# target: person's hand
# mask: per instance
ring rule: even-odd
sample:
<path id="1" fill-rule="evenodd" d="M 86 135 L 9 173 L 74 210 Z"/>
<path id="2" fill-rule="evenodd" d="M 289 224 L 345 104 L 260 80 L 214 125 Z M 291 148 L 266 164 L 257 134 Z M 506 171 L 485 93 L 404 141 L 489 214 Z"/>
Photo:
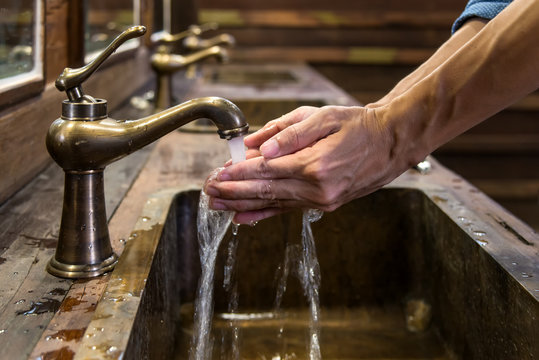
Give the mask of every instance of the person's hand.
<path id="1" fill-rule="evenodd" d="M 247 160 L 227 167 L 220 172 L 216 180 L 207 183 L 205 190 L 211 197 L 210 206 L 215 209 L 236 211 L 235 223 L 250 223 L 295 208 L 316 208 L 325 211 L 332 211 L 348 201 L 372 192 L 389 182 L 406 169 L 409 165 L 398 165 L 395 161 L 396 154 L 392 152 L 395 139 L 390 128 L 376 117 L 375 108 L 329 106 L 321 108 L 302 107 L 268 123 L 264 128 L 246 138 Z"/>

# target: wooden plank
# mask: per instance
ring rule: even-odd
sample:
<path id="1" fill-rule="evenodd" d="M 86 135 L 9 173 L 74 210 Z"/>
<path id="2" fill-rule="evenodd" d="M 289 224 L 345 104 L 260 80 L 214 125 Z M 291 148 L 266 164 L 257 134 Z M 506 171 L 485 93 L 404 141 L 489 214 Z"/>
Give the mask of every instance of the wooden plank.
<path id="1" fill-rule="evenodd" d="M 298 62 L 321 63 L 364 64 L 407 65 L 416 65 L 421 63 L 428 59 L 434 51 L 434 49 L 404 49 L 384 47 L 333 47 L 329 46 L 325 47 L 251 47 L 247 48 L 239 47 L 234 49 L 233 57 L 234 61 L 243 62 Z"/>
<path id="2" fill-rule="evenodd" d="M 465 133 L 452 140 L 441 147 L 436 151 L 440 154 L 468 154 L 472 155 L 477 154 L 498 154 L 511 155 L 526 154 L 531 155 L 536 154 L 539 161 L 539 133 L 535 134 L 469 134 Z"/>
<path id="3" fill-rule="evenodd" d="M 269 9 L 324 10 L 329 8 L 336 11 L 371 11 L 375 10 L 382 11 L 386 11 L 390 9 L 397 11 L 414 11 L 417 13 L 428 13 L 436 11 L 459 11 L 463 9 L 467 2 L 466 0 L 459 0 L 455 1 L 449 0 L 440 0 L 435 3 L 424 0 L 409 0 L 405 2 L 397 0 L 387 0 L 378 2 L 364 1 L 335 0 L 330 3 L 326 0 L 295 1 L 285 0 L 264 1 L 254 0 L 228 0 L 224 2 L 220 0 L 198 0 L 200 9 L 208 8 L 219 9 Z"/>
<path id="4" fill-rule="evenodd" d="M 74 17 L 68 17 L 69 6 L 73 6 L 72 1 L 64 0 L 45 1 L 46 7 L 46 15 L 45 19 L 46 23 L 45 52 L 45 83 L 49 83 L 55 80 L 56 78 L 68 64 L 69 56 L 69 52 L 76 48 L 79 42 L 74 41 L 76 34 L 72 32 L 75 27 L 69 27 L 70 31 L 67 31 L 68 27 L 68 22 L 73 23 Z M 75 63 L 71 63 L 70 66 L 75 66 Z M 65 45 L 70 43 L 70 47 Z"/>
<path id="5" fill-rule="evenodd" d="M 473 184 L 490 196 L 496 199 L 519 200 L 529 200 L 536 205 L 535 212 L 539 214 L 539 206 L 538 202 L 539 198 L 539 179 L 505 179 L 501 180 L 485 179 L 474 179 Z"/>
<path id="6" fill-rule="evenodd" d="M 343 46 L 347 47 L 354 46 L 379 46 L 409 48 L 415 47 L 422 48 L 436 48 L 449 38 L 450 34 L 449 28 L 428 30 L 413 28 L 336 28 L 276 28 L 256 27 L 244 28 L 222 27 L 217 31 L 231 34 L 236 39 L 236 43 L 241 47 L 274 46 L 284 47 L 291 46 Z M 232 56 L 235 48 L 231 48 Z"/>
<path id="7" fill-rule="evenodd" d="M 222 26 L 235 27 L 275 27 L 298 28 L 321 28 L 343 27 L 366 28 L 397 27 L 422 28 L 440 28 L 449 29 L 451 25 L 458 16 L 460 11 L 432 11 L 426 16 L 415 11 L 396 11 L 389 7 L 383 10 L 373 11 L 374 10 L 360 11 L 347 10 L 343 11 L 333 10 L 302 10 L 292 9 L 288 10 L 232 9 L 215 9 L 201 8 L 199 12 L 199 23 L 216 22 Z"/>

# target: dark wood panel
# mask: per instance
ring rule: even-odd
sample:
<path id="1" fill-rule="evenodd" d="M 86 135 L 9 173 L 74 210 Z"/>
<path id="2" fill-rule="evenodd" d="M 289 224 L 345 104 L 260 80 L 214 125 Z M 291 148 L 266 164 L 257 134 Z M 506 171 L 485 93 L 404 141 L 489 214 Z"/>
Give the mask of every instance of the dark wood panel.
<path id="1" fill-rule="evenodd" d="M 333 10 L 351 11 L 355 10 L 366 11 L 371 11 L 375 10 L 386 11 L 387 9 L 407 11 L 415 11 L 422 12 L 446 10 L 459 10 L 463 9 L 467 2 L 466 0 L 443 0 L 437 1 L 415 0 L 404 1 L 396 0 L 374 1 L 362 1 L 336 0 L 329 2 L 326 0 L 298 0 L 294 1 L 286 0 L 276 0 L 272 1 L 256 0 L 228 0 L 225 2 L 221 0 L 198 0 L 199 8 L 206 8 L 229 9 L 292 9 L 315 10 L 324 10 L 329 8 Z"/>
<path id="2" fill-rule="evenodd" d="M 421 28 L 449 28 L 461 11 L 418 11 L 412 10 L 400 11 L 393 8 L 373 9 L 358 11 L 351 9 L 343 11 L 333 8 L 327 8 L 319 10 L 311 9 L 307 11 L 300 9 L 255 9 L 251 8 L 221 9 L 202 8 L 199 12 L 199 22 L 216 22 L 224 26 L 243 27 L 274 27 L 297 28 L 328 28 L 341 27 L 368 28 L 394 27 Z"/>
<path id="3" fill-rule="evenodd" d="M 245 62 L 279 62 L 283 63 L 290 62 L 326 63 L 343 64 L 414 65 L 418 64 L 428 59 L 433 52 L 433 49 L 402 48 L 382 47 L 365 47 L 361 46 L 353 47 L 333 47 L 329 46 L 311 47 L 261 47 L 237 47 L 234 51 L 233 57 L 234 61 Z"/>
<path id="4" fill-rule="evenodd" d="M 313 29 L 291 28 L 271 28 L 253 27 L 245 28 L 222 27 L 217 31 L 228 33 L 235 37 L 237 45 L 242 47 L 253 46 L 320 46 L 327 43 L 333 46 L 382 46 L 429 48 L 437 47 L 450 37 L 449 27 L 442 29 L 391 29 L 387 28 L 373 29 L 336 28 L 327 29 L 317 28 Z"/>

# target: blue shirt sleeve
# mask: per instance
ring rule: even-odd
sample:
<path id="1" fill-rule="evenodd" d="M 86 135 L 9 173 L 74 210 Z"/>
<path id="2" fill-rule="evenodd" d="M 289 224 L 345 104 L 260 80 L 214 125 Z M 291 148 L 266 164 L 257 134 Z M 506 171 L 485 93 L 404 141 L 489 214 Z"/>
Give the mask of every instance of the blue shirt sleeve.
<path id="1" fill-rule="evenodd" d="M 485 19 L 490 20 L 499 14 L 512 0 L 470 0 L 466 6 L 464 11 L 454 23 L 452 27 L 452 33 L 456 32 L 469 18 L 477 17 Z"/>

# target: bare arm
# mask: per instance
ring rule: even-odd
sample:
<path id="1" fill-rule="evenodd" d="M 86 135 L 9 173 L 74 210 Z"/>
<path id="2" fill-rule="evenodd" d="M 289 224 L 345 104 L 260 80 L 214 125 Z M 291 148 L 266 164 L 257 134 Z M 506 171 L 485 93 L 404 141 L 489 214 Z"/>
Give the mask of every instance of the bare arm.
<path id="1" fill-rule="evenodd" d="M 236 222 L 248 222 L 261 219 L 294 207 L 312 207 L 331 211 L 346 202 L 374 191 L 392 180 L 442 144 L 509 105 L 539 87 L 539 0 L 516 0 L 473 36 L 469 36 L 452 56 L 433 61 L 421 68 L 381 102 L 363 107 L 346 107 L 300 108 L 271 123 L 261 131 L 246 139 L 246 144 L 256 153 L 260 152 L 263 156 L 256 155 L 244 162 L 228 167 L 220 173 L 219 180 L 208 184 L 206 190 L 212 197 L 213 208 L 236 210 Z"/>
<path id="2" fill-rule="evenodd" d="M 431 57 L 410 74 L 403 79 L 387 94 L 381 99 L 369 106 L 376 107 L 385 105 L 398 96 L 402 94 L 415 84 L 427 76 L 456 52 L 460 48 L 476 35 L 484 26 L 487 22 L 486 20 L 477 18 L 468 21 L 434 53 Z"/>
<path id="3" fill-rule="evenodd" d="M 378 117 L 389 125 L 398 140 L 394 145 L 396 153 L 405 149 L 410 152 L 409 166 L 444 143 L 508 106 L 539 87 L 539 0 L 516 0 L 511 4 L 449 58 L 420 81 L 382 107 L 376 110 Z"/>

